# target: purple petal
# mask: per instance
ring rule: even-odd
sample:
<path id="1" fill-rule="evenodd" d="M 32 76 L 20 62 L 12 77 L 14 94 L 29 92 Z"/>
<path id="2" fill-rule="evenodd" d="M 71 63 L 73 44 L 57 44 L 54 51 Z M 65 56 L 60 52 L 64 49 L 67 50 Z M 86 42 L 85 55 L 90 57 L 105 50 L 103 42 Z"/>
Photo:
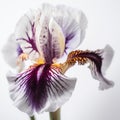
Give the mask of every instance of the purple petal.
<path id="1" fill-rule="evenodd" d="M 43 64 L 36 67 L 34 67 L 24 72 L 17 75 L 17 76 L 11 74 L 11 72 L 9 76 L 8 74 L 8 80 L 10 84 L 10 91 L 11 97 L 14 101 L 16 106 L 22 111 L 27 113 L 31 116 L 34 111 L 40 112 L 47 111 L 54 111 L 57 109 L 67 101 L 70 97 L 75 86 L 76 80 L 74 79 L 69 78 L 61 74 L 58 68 L 52 65 L 47 64 Z"/>

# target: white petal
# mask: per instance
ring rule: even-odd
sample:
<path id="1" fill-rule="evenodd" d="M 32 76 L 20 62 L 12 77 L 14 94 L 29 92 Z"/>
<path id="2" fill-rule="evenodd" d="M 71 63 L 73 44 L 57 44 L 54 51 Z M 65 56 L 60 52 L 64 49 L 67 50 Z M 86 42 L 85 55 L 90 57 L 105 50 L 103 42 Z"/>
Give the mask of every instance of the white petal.
<path id="1" fill-rule="evenodd" d="M 15 68 L 16 67 L 17 53 L 17 44 L 15 39 L 15 35 L 13 34 L 12 34 L 7 41 L 7 42 L 3 48 L 2 53 L 3 51 L 3 56 L 5 60 L 10 66 Z"/>

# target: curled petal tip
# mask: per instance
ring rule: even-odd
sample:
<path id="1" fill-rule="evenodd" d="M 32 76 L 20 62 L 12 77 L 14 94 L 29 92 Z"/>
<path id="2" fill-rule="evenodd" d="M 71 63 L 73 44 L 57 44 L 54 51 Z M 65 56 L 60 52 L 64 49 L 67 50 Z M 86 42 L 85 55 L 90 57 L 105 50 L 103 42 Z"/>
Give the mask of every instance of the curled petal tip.
<path id="1" fill-rule="evenodd" d="M 99 86 L 99 90 L 103 90 L 111 88 L 114 86 L 114 82 L 112 81 L 107 81 L 107 83 L 106 83 L 102 81 L 103 82 L 100 82 Z"/>

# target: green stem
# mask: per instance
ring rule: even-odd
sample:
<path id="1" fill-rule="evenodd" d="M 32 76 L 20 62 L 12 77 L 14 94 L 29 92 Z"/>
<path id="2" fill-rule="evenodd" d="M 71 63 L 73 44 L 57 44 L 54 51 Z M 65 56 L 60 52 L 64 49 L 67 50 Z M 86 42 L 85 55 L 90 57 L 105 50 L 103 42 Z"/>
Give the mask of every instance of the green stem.
<path id="1" fill-rule="evenodd" d="M 58 110 L 54 112 L 50 112 L 49 114 L 50 116 L 50 120 L 60 120 L 60 107 Z"/>
<path id="2" fill-rule="evenodd" d="M 31 115 L 30 120 L 35 120 L 35 118 L 36 117 L 32 116 Z"/>

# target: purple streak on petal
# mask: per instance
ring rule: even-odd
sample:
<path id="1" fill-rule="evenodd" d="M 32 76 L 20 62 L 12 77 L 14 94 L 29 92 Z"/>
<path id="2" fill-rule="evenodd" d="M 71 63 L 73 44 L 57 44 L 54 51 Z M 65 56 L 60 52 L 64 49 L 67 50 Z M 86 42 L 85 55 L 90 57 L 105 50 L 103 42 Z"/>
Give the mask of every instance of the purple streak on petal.
<path id="1" fill-rule="evenodd" d="M 59 58 L 60 52 L 57 48 L 57 43 L 54 43 L 53 37 L 52 36 L 49 31 L 48 29 L 47 33 L 48 31 L 47 36 L 48 36 L 47 39 L 47 43 L 45 45 L 41 46 L 44 56 L 44 57 L 46 61 L 46 63 L 47 63 L 51 64 L 54 57 L 55 58 Z M 57 38 L 56 37 L 56 39 L 57 39 Z"/>
<path id="2" fill-rule="evenodd" d="M 41 26 L 41 28 L 42 28 L 39 36 L 39 40 L 38 43 L 40 43 L 40 47 L 42 52 L 43 52 L 44 57 L 46 61 L 46 63 L 47 63 L 51 64 L 54 57 L 55 58 L 59 58 L 61 55 L 61 51 L 60 44 L 58 39 L 60 39 L 58 34 L 57 31 L 57 30 L 59 27 L 56 22 L 57 21 L 52 20 L 52 18 L 51 18 L 46 15 L 45 17 L 44 15 L 44 20 Z M 62 32 L 61 30 L 60 32 Z"/>
<path id="3" fill-rule="evenodd" d="M 44 45 L 42 47 L 43 52 L 45 60 L 47 61 L 45 62 L 51 64 L 52 62 L 53 57 L 51 49 L 52 49 L 51 42 L 52 37 L 51 36 L 49 32 L 49 30 L 47 30 L 47 37 L 48 35 L 47 39 L 47 43 Z"/>
<path id="4" fill-rule="evenodd" d="M 70 39 L 71 40 L 74 36 L 75 33 L 71 33 L 67 36 L 66 37 L 66 45 Z"/>

